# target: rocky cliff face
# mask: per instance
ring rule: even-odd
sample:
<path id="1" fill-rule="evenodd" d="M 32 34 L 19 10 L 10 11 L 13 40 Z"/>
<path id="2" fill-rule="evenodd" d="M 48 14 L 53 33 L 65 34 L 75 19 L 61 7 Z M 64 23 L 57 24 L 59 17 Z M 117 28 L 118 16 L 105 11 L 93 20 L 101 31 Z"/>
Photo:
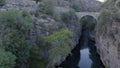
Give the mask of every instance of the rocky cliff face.
<path id="1" fill-rule="evenodd" d="M 71 39 L 74 43 L 70 44 L 71 49 L 73 49 L 78 42 L 79 38 L 81 34 L 81 28 L 82 30 L 81 24 L 78 19 L 69 19 L 69 23 L 68 21 L 66 25 L 66 23 L 62 23 L 62 21 L 60 20 L 55 20 L 55 19 L 52 15 L 46 14 L 43 12 L 37 13 L 37 10 L 38 9 L 41 7 L 41 3 L 43 6 L 43 3 L 41 2 L 37 4 L 36 3 L 35 1 L 31 0 L 6 0 L 6 1 L 5 5 L 0 8 L 0 11 L 6 11 L 10 9 L 16 9 L 21 11 L 22 10 L 26 10 L 32 13 L 32 12 L 36 12 L 36 13 L 31 14 L 33 20 L 34 28 L 31 29 L 30 34 L 30 38 L 31 42 L 35 44 L 36 45 L 40 46 L 41 44 L 40 45 L 36 43 L 38 43 L 38 41 L 39 35 L 46 36 L 48 36 L 52 34 L 57 31 L 58 31 L 63 28 L 67 28 L 68 29 L 73 33 L 73 37 L 69 39 Z M 56 12 L 53 12 L 58 14 L 57 16 L 61 17 L 62 12 L 63 13 L 66 13 L 74 9 L 72 8 L 71 7 L 71 3 L 69 1 L 65 0 L 53 0 L 54 6 L 53 6 Z M 40 52 L 46 59 L 50 61 L 49 58 L 48 51 L 49 53 L 49 51 L 52 47 L 49 45 L 45 46 L 45 48 L 42 48 L 41 47 Z M 54 64 L 59 64 L 64 60 L 66 56 L 62 56 L 60 55 L 61 56 L 57 58 L 60 58 L 55 61 L 56 63 Z M 76 2 L 79 2 L 79 0 L 76 0 Z M 48 68 L 52 68 L 54 67 L 49 67 L 48 65 Z M 43 9 L 46 5 L 43 7 L 42 7 Z"/>
<path id="2" fill-rule="evenodd" d="M 118 10 L 120 9 L 115 9 L 117 7 L 114 7 L 114 6 L 114 2 L 111 0 L 110 2 L 112 1 L 111 7 L 110 7 L 103 12 L 101 15 L 103 16 L 99 18 L 101 19 L 98 21 L 101 21 L 97 23 L 96 32 L 96 44 L 98 51 L 99 55 L 100 54 L 102 61 L 106 68 L 120 68 L 120 19 Z M 112 8 L 113 6 L 114 8 L 115 11 L 111 11 L 114 9 L 111 10 L 110 8 Z"/>
<path id="3" fill-rule="evenodd" d="M 0 8 L 1 11 L 3 11 L 11 9 L 23 10 L 34 11 L 37 9 L 38 4 L 36 4 L 36 2 L 32 0 L 5 0 L 5 5 Z"/>
<path id="4" fill-rule="evenodd" d="M 43 35 L 48 36 L 55 32 L 61 30 L 59 29 L 65 28 L 69 29 L 73 34 L 73 36 L 74 37 L 70 38 L 73 42 L 74 43 L 70 44 L 71 51 L 73 49 L 78 42 L 79 40 L 79 38 L 81 34 L 81 25 L 78 19 L 69 19 L 69 22 L 66 23 L 59 20 L 56 20 L 52 17 L 48 15 L 44 14 L 40 14 L 40 16 L 36 18 L 35 27 L 37 28 L 33 29 L 37 32 L 35 32 L 37 36 L 39 35 Z M 72 8 L 70 7 L 70 3 L 68 1 L 62 0 L 55 0 L 53 1 L 54 7 L 55 12 L 59 18 L 61 18 L 63 13 L 69 13 L 69 10 L 70 12 Z M 62 64 L 60 63 L 65 60 L 66 56 L 61 55 L 58 57 L 59 58 L 55 60 L 53 65 L 50 64 L 46 67 L 50 68 L 54 68 L 55 64 L 56 65 Z M 49 44 L 48 47 L 49 45 L 49 48 L 41 49 L 40 52 L 43 56 L 47 58 L 50 62 L 51 64 L 50 58 L 49 60 L 48 50 L 52 49 L 51 48 Z M 44 26 L 44 27 L 42 26 L 43 24 Z"/>
<path id="5" fill-rule="evenodd" d="M 99 10 L 99 6 L 103 5 L 102 4 L 102 3 L 96 0 L 91 0 L 93 1 L 89 0 L 78 0 L 80 4 L 81 3 L 82 3 L 84 7 L 84 10 L 82 11 L 96 11 L 95 9 L 98 9 L 97 11 L 100 11 Z"/>
<path id="6" fill-rule="evenodd" d="M 97 44 L 96 45 L 98 49 L 98 51 L 104 64 L 106 67 L 107 68 L 119 68 L 120 67 L 119 62 L 120 64 L 120 30 L 119 26 L 120 26 L 119 22 L 115 21 L 111 21 L 113 22 L 106 22 L 105 25 L 101 26 L 103 27 L 99 29 L 97 29 L 96 38 L 96 42 Z"/>

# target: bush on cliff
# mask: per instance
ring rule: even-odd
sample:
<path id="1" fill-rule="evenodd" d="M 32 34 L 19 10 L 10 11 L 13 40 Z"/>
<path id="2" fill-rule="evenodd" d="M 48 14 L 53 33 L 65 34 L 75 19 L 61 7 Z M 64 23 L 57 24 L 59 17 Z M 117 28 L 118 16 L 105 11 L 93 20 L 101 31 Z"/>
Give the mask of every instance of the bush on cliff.
<path id="1" fill-rule="evenodd" d="M 55 63 L 59 58 L 61 56 L 65 57 L 72 52 L 70 50 L 70 45 L 72 44 L 72 40 L 69 38 L 72 37 L 72 32 L 67 29 L 63 29 L 58 32 L 56 32 L 51 35 L 47 37 L 46 38 L 47 41 L 45 41 L 49 43 L 53 46 L 52 47 L 49 52 L 49 55 L 52 62 L 51 61 L 52 64 L 50 65 L 54 64 L 55 64 Z"/>
<path id="2" fill-rule="evenodd" d="M 103 10 L 103 12 L 102 10 L 98 19 L 98 25 L 96 26 L 101 26 L 106 22 L 110 21 L 111 17 L 111 15 L 110 11 L 106 10 Z"/>
<path id="3" fill-rule="evenodd" d="M 16 57 L 17 61 L 16 59 L 16 64 L 17 68 L 20 68 L 26 64 L 28 60 L 29 54 L 30 48 L 31 50 L 31 45 L 29 41 L 28 40 L 28 35 L 30 34 L 28 34 L 30 30 L 32 27 L 32 20 L 30 16 L 22 13 L 16 10 L 13 9 L 8 11 L 2 12 L 0 14 L 0 24 L 1 28 L 5 28 L 4 29 L 2 33 L 3 37 L 1 38 L 3 38 L 2 42 L 4 45 L 5 50 L 12 52 Z"/>
<path id="4" fill-rule="evenodd" d="M 41 54 L 40 56 L 39 49 L 37 46 L 33 46 L 31 50 L 30 51 L 30 59 L 29 57 L 30 61 L 30 68 L 46 68 L 46 67 L 48 63 L 48 62 Z"/>
<path id="5" fill-rule="evenodd" d="M 83 28 L 87 28 L 91 31 L 93 31 L 95 27 L 96 21 L 97 20 L 90 16 L 86 16 L 84 17 L 79 21 L 82 22 L 82 26 Z"/>
<path id="6" fill-rule="evenodd" d="M 3 6 L 5 4 L 5 0 L 0 0 L 0 6 Z"/>
<path id="7" fill-rule="evenodd" d="M 36 3 L 43 1 L 41 0 L 33 0 L 37 2 Z"/>
<path id="8" fill-rule="evenodd" d="M 71 2 L 71 6 L 69 7 L 73 8 L 76 12 L 84 11 L 85 9 L 85 5 L 81 2 L 77 2 L 73 0 Z"/>
<path id="9" fill-rule="evenodd" d="M 54 10 L 53 5 L 51 0 L 43 0 L 43 3 L 45 4 L 40 4 L 38 10 L 39 12 L 49 15 L 53 16 L 54 12 Z"/>
<path id="10" fill-rule="evenodd" d="M 73 3 L 72 3 L 71 7 L 77 12 L 81 11 L 81 8 L 79 4 Z"/>
<path id="11" fill-rule="evenodd" d="M 71 10 L 71 11 L 63 13 L 61 16 L 62 21 L 67 24 L 73 23 L 73 21 L 76 21 L 77 17 L 74 11 Z"/>
<path id="12" fill-rule="evenodd" d="M 14 68 L 16 61 L 15 63 L 16 58 L 17 57 L 10 52 L 4 50 L 3 45 L 0 44 L 0 68 Z"/>

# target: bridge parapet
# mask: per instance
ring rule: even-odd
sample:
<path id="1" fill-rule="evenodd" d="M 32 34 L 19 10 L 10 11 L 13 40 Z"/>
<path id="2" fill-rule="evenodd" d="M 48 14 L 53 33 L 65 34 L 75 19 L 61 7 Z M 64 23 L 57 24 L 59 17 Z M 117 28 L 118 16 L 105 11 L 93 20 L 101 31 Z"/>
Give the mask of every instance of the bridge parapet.
<path id="1" fill-rule="evenodd" d="M 82 17 L 87 16 L 91 16 L 97 20 L 100 14 L 99 12 L 76 12 L 76 14 L 79 19 L 79 21 Z"/>

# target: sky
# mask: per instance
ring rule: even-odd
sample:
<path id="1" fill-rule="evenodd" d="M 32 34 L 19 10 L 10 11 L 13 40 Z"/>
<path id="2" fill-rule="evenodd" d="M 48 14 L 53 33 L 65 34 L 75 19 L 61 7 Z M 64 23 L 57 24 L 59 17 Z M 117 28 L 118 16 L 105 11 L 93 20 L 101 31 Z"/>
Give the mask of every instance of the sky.
<path id="1" fill-rule="evenodd" d="M 96 1 L 104 2 L 107 0 L 98 0 Z"/>

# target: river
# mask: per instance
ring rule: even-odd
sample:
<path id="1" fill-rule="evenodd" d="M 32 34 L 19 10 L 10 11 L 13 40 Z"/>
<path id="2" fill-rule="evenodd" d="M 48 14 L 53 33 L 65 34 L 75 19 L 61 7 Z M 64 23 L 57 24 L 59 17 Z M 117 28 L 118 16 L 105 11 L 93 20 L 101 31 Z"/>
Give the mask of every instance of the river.
<path id="1" fill-rule="evenodd" d="M 95 42 L 89 39 L 89 31 L 87 30 L 83 30 L 82 34 L 79 41 L 79 45 L 78 43 L 75 48 L 71 51 L 72 53 L 72 54 L 68 56 L 64 62 L 61 62 L 63 63 L 55 68 L 104 68 L 104 66 L 101 61 L 100 58 L 99 53 L 98 55 L 97 50 L 95 46 Z"/>

